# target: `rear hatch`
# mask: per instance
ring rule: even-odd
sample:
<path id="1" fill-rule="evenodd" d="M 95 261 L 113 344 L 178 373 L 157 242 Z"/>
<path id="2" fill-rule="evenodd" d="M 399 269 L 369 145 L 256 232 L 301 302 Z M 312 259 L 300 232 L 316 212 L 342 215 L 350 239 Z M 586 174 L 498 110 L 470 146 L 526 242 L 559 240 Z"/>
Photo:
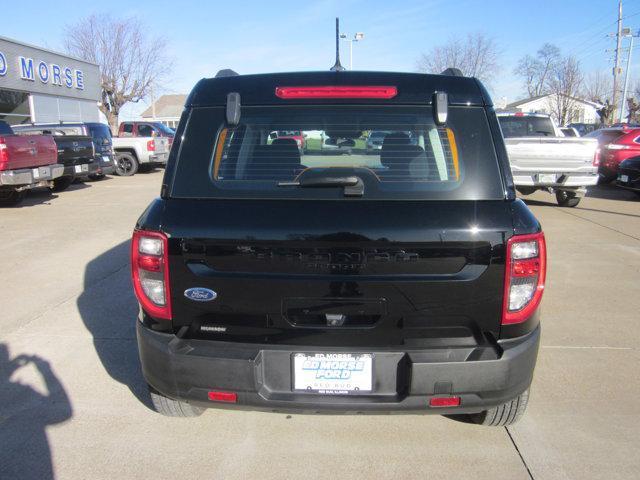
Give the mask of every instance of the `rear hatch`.
<path id="1" fill-rule="evenodd" d="M 478 344 L 486 334 L 498 336 L 502 305 L 504 239 L 513 231 L 508 203 L 502 201 L 442 203 L 353 202 L 340 206 L 339 213 L 323 202 L 182 200 L 167 204 L 165 230 L 170 236 L 170 276 L 175 328 L 189 325 L 191 336 L 250 342 L 310 345 L 396 345 L 417 346 L 436 345 L 445 339 L 447 345 Z M 217 292 L 217 300 L 209 302 L 194 302 L 183 294 L 195 286 Z"/>
<path id="2" fill-rule="evenodd" d="M 65 167 L 89 163 L 93 161 L 94 153 L 93 139 L 89 136 L 69 135 L 54 135 L 53 137 L 57 145 L 59 163 L 63 163 Z"/>
<path id="3" fill-rule="evenodd" d="M 505 193 L 486 114 L 482 106 L 450 106 L 447 126 L 436 126 L 430 105 L 385 107 L 308 105 L 303 107 L 243 107 L 239 126 L 226 126 L 224 108 L 192 108 L 176 165 L 170 167 L 168 191 L 162 214 L 162 229 L 169 238 L 169 275 L 174 328 L 191 337 L 243 342 L 328 346 L 428 346 L 477 345 L 499 336 L 503 294 L 505 241 L 513 234 L 512 214 Z M 270 138 L 270 131 L 301 130 L 308 150 L 301 154 L 293 140 Z M 348 154 L 322 151 L 323 138 L 337 138 L 351 146 Z M 380 150 L 367 153 L 366 140 L 371 131 L 387 131 Z M 214 290 L 216 297 L 202 302 L 188 295 L 193 287 Z"/>

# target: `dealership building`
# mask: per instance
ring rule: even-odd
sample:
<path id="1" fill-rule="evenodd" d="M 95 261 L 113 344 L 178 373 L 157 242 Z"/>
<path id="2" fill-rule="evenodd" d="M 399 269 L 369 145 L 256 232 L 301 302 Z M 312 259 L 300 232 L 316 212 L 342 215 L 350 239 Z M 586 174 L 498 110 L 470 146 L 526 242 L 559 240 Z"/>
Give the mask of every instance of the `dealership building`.
<path id="1" fill-rule="evenodd" d="M 101 94 L 99 65 L 0 36 L 0 119 L 10 124 L 17 124 L 33 122 L 97 122 L 101 119 L 98 107 Z"/>

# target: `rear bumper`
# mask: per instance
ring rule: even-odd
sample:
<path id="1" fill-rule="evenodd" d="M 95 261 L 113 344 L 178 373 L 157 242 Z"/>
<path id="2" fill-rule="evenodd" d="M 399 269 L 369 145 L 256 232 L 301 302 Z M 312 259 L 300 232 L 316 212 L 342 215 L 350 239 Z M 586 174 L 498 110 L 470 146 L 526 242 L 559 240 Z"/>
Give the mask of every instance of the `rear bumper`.
<path id="1" fill-rule="evenodd" d="M 168 159 L 169 154 L 170 153 L 166 152 L 165 153 L 161 153 L 157 154 L 149 155 L 147 164 L 148 163 L 161 164 L 166 164 Z"/>
<path id="2" fill-rule="evenodd" d="M 513 171 L 514 184 L 517 186 L 526 186 L 546 188 L 546 187 L 555 188 L 578 188 L 596 185 L 598 182 L 598 170 L 596 166 L 588 170 L 590 171 L 568 172 L 525 172 Z M 555 175 L 557 181 L 549 181 L 540 176 L 543 175 Z"/>
<path id="3" fill-rule="evenodd" d="M 29 185 L 35 185 L 45 181 L 53 180 L 63 175 L 64 166 L 60 164 L 54 164 L 42 167 L 0 171 L 0 185 L 5 186 L 14 186 L 19 187 Z"/>
<path id="4" fill-rule="evenodd" d="M 540 328 L 522 337 L 497 343 L 495 358 L 484 360 L 468 347 L 436 348 L 419 350 L 320 348 L 288 346 L 256 345 L 200 340 L 182 340 L 173 335 L 155 332 L 136 321 L 139 350 L 143 373 L 148 383 L 164 395 L 206 407 L 231 406 L 226 403 L 216 403 L 208 400 L 208 390 L 231 391 L 237 393 L 237 403 L 232 406 L 271 411 L 336 412 L 382 412 L 399 411 L 441 414 L 478 412 L 511 400 L 529 387 L 536 362 L 540 333 Z M 374 353 L 373 393 L 365 395 L 323 395 L 292 391 L 292 356 L 294 352 L 345 352 Z M 461 407 L 447 408 L 428 408 L 429 397 L 455 395 L 461 398 Z"/>
<path id="5" fill-rule="evenodd" d="M 74 165 L 68 165 L 64 167 L 64 176 L 77 178 L 86 177 L 90 175 L 99 174 L 103 172 L 98 161 L 90 161 L 92 162 L 78 164 Z"/>

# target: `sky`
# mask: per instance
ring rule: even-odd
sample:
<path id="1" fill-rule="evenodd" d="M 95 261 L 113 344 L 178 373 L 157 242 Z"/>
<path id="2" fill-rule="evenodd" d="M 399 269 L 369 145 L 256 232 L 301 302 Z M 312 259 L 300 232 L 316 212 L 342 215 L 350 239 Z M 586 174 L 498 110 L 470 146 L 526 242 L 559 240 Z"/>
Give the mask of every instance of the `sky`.
<path id="1" fill-rule="evenodd" d="M 26 2 L 7 2 L 2 7 L 4 21 L 0 35 L 62 52 L 65 26 L 92 14 L 139 18 L 149 36 L 166 39 L 170 73 L 161 83 L 158 93 L 187 93 L 200 78 L 214 76 L 219 69 L 231 68 L 242 74 L 284 71 L 325 70 L 334 65 L 334 22 L 337 15 L 341 21 L 341 31 L 350 34 L 363 31 L 365 39 L 353 45 L 353 70 L 415 71 L 419 56 L 450 39 L 463 37 L 470 33 L 481 32 L 493 38 L 498 46 L 500 68 L 489 89 L 496 103 L 505 99 L 509 102 L 525 97 L 522 80 L 512 74 L 518 59 L 527 54 L 533 54 L 545 43 L 555 43 L 564 54 L 574 55 L 580 62 L 585 73 L 600 71 L 610 74 L 613 63 L 614 38 L 608 35 L 616 30 L 617 0 L 554 0 L 516 1 L 494 0 L 476 1 L 462 0 L 382 1 L 378 0 L 260 1 L 218 1 L 110 0 L 106 2 L 58 2 L 54 4 L 49 0 L 30 0 Z M 623 0 L 623 25 L 637 32 L 640 28 L 640 0 Z M 136 117 L 149 103 L 142 101 L 123 108 L 121 119 Z M 640 48 L 630 70 L 632 86 L 640 79 Z M 342 64 L 348 65 L 348 43 L 342 42 Z"/>

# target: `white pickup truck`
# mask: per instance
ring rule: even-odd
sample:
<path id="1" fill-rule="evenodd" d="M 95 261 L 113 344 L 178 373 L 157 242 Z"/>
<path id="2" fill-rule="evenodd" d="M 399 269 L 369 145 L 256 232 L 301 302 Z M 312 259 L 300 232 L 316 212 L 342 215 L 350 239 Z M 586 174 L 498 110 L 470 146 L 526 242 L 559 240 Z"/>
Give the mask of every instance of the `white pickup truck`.
<path id="1" fill-rule="evenodd" d="M 116 156 L 116 173 L 121 176 L 130 176 L 135 174 L 139 170 L 152 167 L 158 165 L 165 165 L 169 155 L 169 139 L 166 137 L 153 136 L 151 137 L 112 137 L 113 149 Z"/>
<path id="2" fill-rule="evenodd" d="M 520 194 L 528 195 L 538 190 L 544 190 L 555 194 L 559 206 L 575 207 L 586 192 L 586 187 L 597 184 L 598 178 L 599 151 L 597 141 L 589 138 L 565 137 L 548 115 L 524 113 L 498 113 L 498 118 L 505 141 L 515 185 Z"/>

